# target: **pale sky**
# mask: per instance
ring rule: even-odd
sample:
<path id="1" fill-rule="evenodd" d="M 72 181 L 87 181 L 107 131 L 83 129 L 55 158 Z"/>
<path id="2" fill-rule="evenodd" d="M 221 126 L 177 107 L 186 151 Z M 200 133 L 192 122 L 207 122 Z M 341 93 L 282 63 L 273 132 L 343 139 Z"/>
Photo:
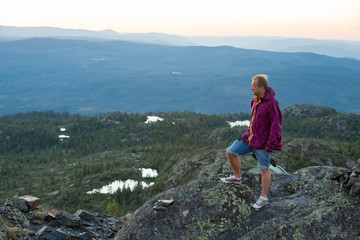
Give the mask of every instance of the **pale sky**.
<path id="1" fill-rule="evenodd" d="M 188 36 L 277 36 L 333 39 L 360 40 L 360 0 L 216 0 L 91 0 L 0 0 L 0 25 L 7 26 L 46 26 L 76 29 L 103 30 L 110 29 L 122 33 L 142 33 L 155 32 Z"/>

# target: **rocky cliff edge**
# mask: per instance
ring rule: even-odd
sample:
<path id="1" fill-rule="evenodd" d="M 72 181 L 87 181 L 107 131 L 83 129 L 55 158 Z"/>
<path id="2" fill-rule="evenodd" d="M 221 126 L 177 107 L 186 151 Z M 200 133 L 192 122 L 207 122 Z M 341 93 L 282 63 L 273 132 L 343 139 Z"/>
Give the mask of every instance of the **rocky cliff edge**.
<path id="1" fill-rule="evenodd" d="M 293 174 L 273 174 L 269 196 L 270 204 L 259 210 L 254 210 L 251 206 L 256 200 L 261 190 L 261 174 L 243 173 L 243 184 L 239 185 L 225 184 L 218 180 L 229 173 L 220 174 L 202 179 L 198 179 L 189 184 L 170 189 L 157 195 L 150 199 L 131 216 L 121 217 L 102 216 L 81 209 L 74 214 L 63 211 L 58 212 L 54 215 L 39 208 L 40 199 L 32 196 L 15 197 L 6 201 L 4 206 L 0 206 L 0 239 L 15 239 L 24 240 L 37 239 L 60 240 L 77 239 L 81 240 L 102 239 L 119 239 L 123 240 L 148 239 L 154 240 L 159 239 L 257 239 L 360 239 L 360 159 L 358 164 L 351 169 L 324 166 L 304 168 Z"/>
<path id="2" fill-rule="evenodd" d="M 220 177 L 227 176 L 229 173 L 209 177 L 194 183 L 170 189 L 151 198 L 141 207 L 132 216 L 114 238 L 120 240 L 147 239 L 224 239 L 228 240 L 235 239 L 360 239 L 360 197 L 356 192 L 350 193 L 348 185 L 351 171 L 341 168 L 320 166 L 302 169 L 293 174 L 279 174 L 273 175 L 269 196 L 270 204 L 257 211 L 251 207 L 258 197 L 261 190 L 261 174 L 243 173 L 243 184 L 239 185 L 225 184 L 220 181 Z M 353 178 L 360 177 L 353 174 Z"/>

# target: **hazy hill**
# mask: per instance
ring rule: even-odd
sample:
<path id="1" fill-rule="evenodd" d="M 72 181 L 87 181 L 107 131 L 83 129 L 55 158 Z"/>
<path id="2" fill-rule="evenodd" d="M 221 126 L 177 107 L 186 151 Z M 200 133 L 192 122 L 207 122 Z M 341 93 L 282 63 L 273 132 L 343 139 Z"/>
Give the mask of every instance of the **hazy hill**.
<path id="1" fill-rule="evenodd" d="M 297 38 L 275 37 L 245 37 L 237 36 L 221 37 L 201 36 L 196 37 L 187 37 L 192 41 L 204 46 L 220 46 L 225 45 L 242 48 L 283 52 L 309 52 L 336 57 L 345 57 L 360 60 L 360 41 L 339 40 L 325 39 Z"/>
<path id="2" fill-rule="evenodd" d="M 0 115 L 35 110 L 44 110 L 88 114 L 94 114 L 119 110 L 125 112 L 188 111 L 207 113 L 249 112 L 252 95 L 250 88 L 252 76 L 258 73 L 267 73 L 270 77 L 270 85 L 275 88 L 281 109 L 295 104 L 306 103 L 333 107 L 338 111 L 360 113 L 360 107 L 356 104 L 359 100 L 359 90 L 360 62 L 355 60 L 329 57 L 310 53 L 284 53 L 242 49 L 230 47 L 184 47 L 144 44 L 118 41 L 104 42 L 95 42 L 79 40 L 66 40 L 42 38 L 0 42 L 0 100 Z"/>
<path id="3" fill-rule="evenodd" d="M 139 42 L 156 44 L 165 45 L 180 45 L 178 46 L 187 45 L 185 46 L 193 45 L 197 45 L 197 44 L 184 37 L 173 35 L 158 33 L 119 33 L 114 31 L 110 29 L 101 31 L 95 31 L 80 29 L 67 29 L 52 27 L 22 27 L 0 26 L 0 41 L 18 40 L 23 39 L 39 37 L 45 38 L 48 37 L 64 39 L 78 39 L 85 40 L 98 41 L 102 42 L 105 41 L 118 40 Z"/>
<path id="4" fill-rule="evenodd" d="M 123 40 L 164 45 L 189 46 L 194 46 L 198 45 L 207 46 L 231 46 L 241 48 L 285 52 L 309 52 L 326 55 L 334 57 L 345 57 L 360 60 L 360 41 L 339 40 L 329 39 L 293 38 L 289 38 L 277 36 L 268 37 L 262 36 L 226 36 L 222 37 L 210 36 L 182 36 L 157 33 L 119 33 L 111 30 L 95 31 L 76 29 L 66 29 L 51 27 L 22 27 L 0 26 L 0 41 L 16 40 L 28 38 L 41 37 L 48 37 L 74 39 L 78 39 L 96 41 Z"/>

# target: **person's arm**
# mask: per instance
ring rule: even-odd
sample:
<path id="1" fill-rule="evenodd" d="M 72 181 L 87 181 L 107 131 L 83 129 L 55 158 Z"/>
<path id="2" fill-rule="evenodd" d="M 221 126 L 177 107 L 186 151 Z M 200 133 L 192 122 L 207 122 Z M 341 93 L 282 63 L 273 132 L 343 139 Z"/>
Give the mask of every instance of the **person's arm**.
<path id="1" fill-rule="evenodd" d="M 282 128 L 282 116 L 281 112 L 279 108 L 279 105 L 277 101 L 273 101 L 271 105 L 270 104 L 269 114 L 269 118 L 271 125 L 269 137 L 266 144 L 265 150 L 268 152 L 272 152 L 274 149 L 281 150 L 282 132 L 281 134 Z"/>

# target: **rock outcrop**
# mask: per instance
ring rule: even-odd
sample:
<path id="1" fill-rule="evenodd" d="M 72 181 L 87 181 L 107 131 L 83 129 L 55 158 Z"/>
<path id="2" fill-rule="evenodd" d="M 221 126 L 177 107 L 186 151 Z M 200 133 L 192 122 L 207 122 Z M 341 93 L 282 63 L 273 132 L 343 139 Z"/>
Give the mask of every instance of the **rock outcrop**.
<path id="1" fill-rule="evenodd" d="M 322 117 L 331 115 L 336 114 L 336 110 L 328 107 L 309 105 L 311 104 L 297 104 L 287 108 L 282 112 L 284 117 L 291 117 L 303 119 L 306 118 L 318 117 Z"/>
<path id="2" fill-rule="evenodd" d="M 359 158 L 358 163 L 358 164 L 351 169 L 345 170 L 344 170 L 340 172 L 339 171 L 335 172 L 330 176 L 331 180 L 337 180 L 341 183 L 343 183 L 345 187 L 349 190 L 349 194 L 352 196 L 360 195 L 360 160 Z"/>
<path id="3" fill-rule="evenodd" d="M 65 211 L 60 211 L 53 214 L 42 210 L 39 206 L 40 200 L 32 196 L 16 197 L 7 200 L 4 206 L 0 206 L 0 239 L 21 239 L 25 240 L 40 239 L 77 239 L 81 240 L 94 239 L 113 239 L 124 240 L 149 239 L 153 240 L 168 239 L 222 239 L 226 240 L 249 239 L 360 239 L 360 192 L 356 191 L 360 173 L 360 162 L 351 169 L 321 166 L 304 168 L 292 174 L 273 174 L 269 195 L 270 204 L 257 211 L 251 207 L 261 192 L 261 174 L 243 173 L 243 184 L 239 185 L 225 184 L 218 180 L 222 177 L 227 176 L 231 172 L 205 177 L 188 184 L 170 189 L 151 198 L 132 215 L 128 219 L 108 216 L 103 216 L 84 210 L 80 210 L 73 214 Z"/>
<path id="4" fill-rule="evenodd" d="M 48 212 L 45 212 L 37 207 L 41 199 L 31 196 L 25 196 L 21 197 L 16 197 L 7 200 L 4 206 L 0 206 L 0 240 L 15 239 L 22 239 L 26 240 L 30 239 L 43 240 L 63 240 L 76 239 L 81 240 L 104 239 L 112 239 L 122 226 L 125 218 L 106 216 L 101 216 L 95 213 L 83 210 L 78 210 L 74 215 L 65 211 L 61 211 L 54 215 Z"/>
<path id="5" fill-rule="evenodd" d="M 208 177 L 193 183 L 171 189 L 157 195 L 150 199 L 134 213 L 114 238 L 119 240 L 150 239 L 222 239 L 226 240 L 237 239 L 360 239 L 360 195 L 351 196 L 342 183 L 331 180 L 331 176 L 334 172 L 345 171 L 346 169 L 322 166 L 302 169 L 293 174 L 279 174 L 273 175 L 269 196 L 270 204 L 259 210 L 255 210 L 251 207 L 261 192 L 260 175 L 247 173 L 243 174 L 243 184 L 239 185 L 224 184 L 218 179 L 228 174 L 222 174 Z M 174 200 L 173 205 L 153 209 L 162 200 Z"/>

